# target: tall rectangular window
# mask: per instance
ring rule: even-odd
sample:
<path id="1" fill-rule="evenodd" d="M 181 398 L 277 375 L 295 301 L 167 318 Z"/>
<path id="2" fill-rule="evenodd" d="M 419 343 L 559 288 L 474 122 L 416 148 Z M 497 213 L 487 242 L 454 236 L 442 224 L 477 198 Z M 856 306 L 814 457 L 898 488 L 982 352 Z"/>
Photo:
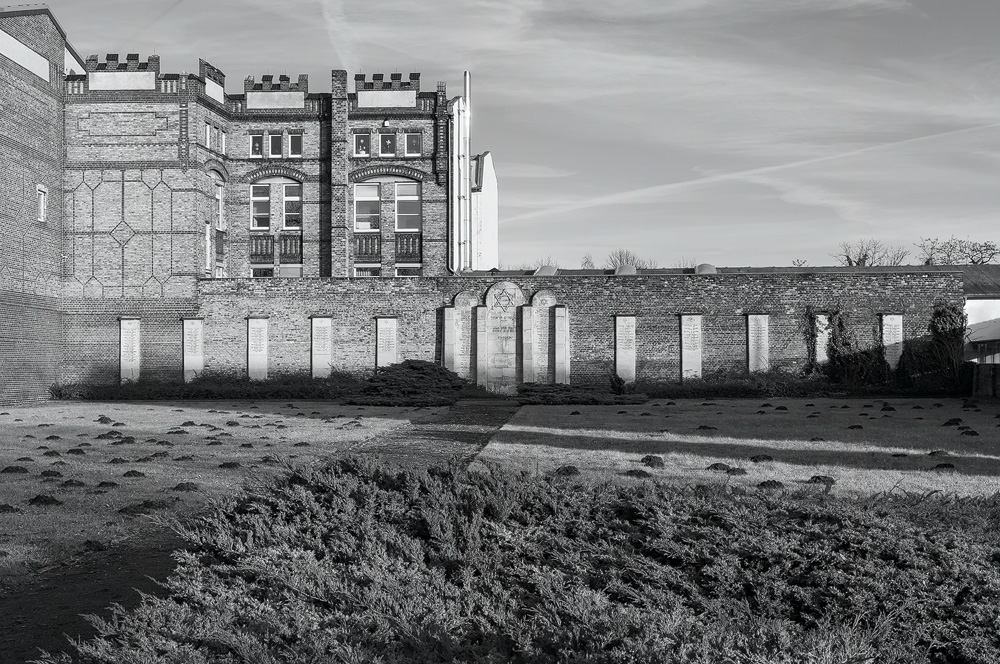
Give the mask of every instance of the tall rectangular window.
<path id="1" fill-rule="evenodd" d="M 284 229 L 301 229 L 302 225 L 302 184 L 286 184 L 284 187 L 283 199 L 284 203 Z"/>
<path id="2" fill-rule="evenodd" d="M 215 186 L 216 221 L 216 230 L 226 230 L 224 215 L 223 192 L 223 183 L 217 182 Z"/>
<path id="3" fill-rule="evenodd" d="M 269 134 L 268 138 L 269 140 L 269 157 L 282 157 L 282 134 Z"/>
<path id="4" fill-rule="evenodd" d="M 379 215 L 380 201 L 378 184 L 356 184 L 354 190 L 355 220 L 355 231 L 379 230 Z"/>
<path id="5" fill-rule="evenodd" d="M 220 137 L 221 141 L 220 152 L 225 155 L 227 151 L 227 131 L 222 131 Z"/>
<path id="6" fill-rule="evenodd" d="M 212 148 L 211 137 L 211 132 L 212 128 L 210 123 L 206 122 L 205 125 L 205 132 L 204 145 L 208 148 Z"/>
<path id="7" fill-rule="evenodd" d="M 38 185 L 36 189 L 37 195 L 37 218 L 39 222 L 45 222 L 47 215 L 47 188 L 42 185 Z"/>
<path id="8" fill-rule="evenodd" d="M 370 156 L 371 149 L 370 144 L 371 137 L 369 133 L 354 134 L 354 156 Z"/>
<path id="9" fill-rule="evenodd" d="M 395 156 L 396 152 L 396 134 L 379 134 L 379 152 L 380 156 Z"/>
<path id="10" fill-rule="evenodd" d="M 421 231 L 421 205 L 419 187 L 419 183 L 395 183 L 396 227 L 396 231 Z"/>
<path id="11" fill-rule="evenodd" d="M 405 156 L 419 156 L 421 153 L 421 134 L 417 133 L 407 133 L 405 136 Z"/>
<path id="12" fill-rule="evenodd" d="M 251 228 L 256 229 L 266 229 L 270 228 L 270 185 L 251 185 L 251 193 L 252 213 Z"/>
<path id="13" fill-rule="evenodd" d="M 250 156 L 259 158 L 263 156 L 263 144 L 264 138 L 263 134 L 251 134 L 250 138 L 251 144 Z"/>
<path id="14" fill-rule="evenodd" d="M 289 157 L 302 157 L 303 133 L 289 133 Z"/>

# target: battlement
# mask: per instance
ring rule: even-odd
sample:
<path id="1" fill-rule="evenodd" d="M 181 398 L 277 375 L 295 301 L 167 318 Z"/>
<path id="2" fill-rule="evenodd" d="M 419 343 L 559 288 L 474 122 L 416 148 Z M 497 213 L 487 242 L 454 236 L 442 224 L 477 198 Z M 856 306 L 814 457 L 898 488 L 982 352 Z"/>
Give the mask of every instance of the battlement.
<path id="1" fill-rule="evenodd" d="M 244 92 L 266 92 L 273 91 L 296 92 L 308 93 L 308 74 L 299 74 L 297 82 L 292 83 L 290 77 L 286 75 L 279 75 L 276 82 L 273 75 L 268 74 L 261 76 L 261 82 L 258 83 L 253 76 L 248 76 L 244 82 Z"/>
<path id="2" fill-rule="evenodd" d="M 224 87 L 225 82 L 225 74 L 220 70 L 203 59 L 199 59 L 199 77 L 206 81 L 212 81 Z"/>
<path id="3" fill-rule="evenodd" d="M 152 72 L 159 76 L 160 68 L 160 58 L 156 55 L 149 55 L 146 61 L 140 61 L 139 54 L 128 54 L 123 62 L 119 58 L 119 54 L 109 52 L 101 62 L 98 55 L 94 54 L 86 56 L 85 66 L 87 72 Z"/>
<path id="4" fill-rule="evenodd" d="M 420 73 L 410 73 L 407 80 L 403 82 L 401 73 L 393 73 L 389 75 L 389 80 L 385 80 L 384 73 L 372 74 L 372 80 L 368 82 L 366 74 L 360 73 L 355 75 L 355 91 L 369 90 L 412 90 L 419 93 Z"/>

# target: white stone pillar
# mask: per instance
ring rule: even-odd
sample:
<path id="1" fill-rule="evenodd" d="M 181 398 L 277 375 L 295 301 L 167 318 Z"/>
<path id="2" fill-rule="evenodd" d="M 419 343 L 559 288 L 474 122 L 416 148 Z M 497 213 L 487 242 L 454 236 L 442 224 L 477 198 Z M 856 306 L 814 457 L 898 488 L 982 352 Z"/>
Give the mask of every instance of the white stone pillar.
<path id="1" fill-rule="evenodd" d="M 686 378 L 700 378 L 702 374 L 702 351 L 703 347 L 702 326 L 702 315 L 681 315 L 681 372 L 682 380 Z"/>
<path id="2" fill-rule="evenodd" d="M 268 376 L 268 317 L 247 317 L 247 370 L 250 380 L 266 380 Z"/>
<path id="3" fill-rule="evenodd" d="M 182 322 L 183 326 L 182 345 L 183 357 L 183 378 L 185 383 L 193 381 L 204 369 L 204 351 L 203 318 L 183 318 Z"/>
<path id="4" fill-rule="evenodd" d="M 136 317 L 119 317 L 120 329 L 119 349 L 120 371 L 120 382 L 133 381 L 138 380 L 140 376 L 141 360 L 141 348 L 140 319 Z"/>
<path id="5" fill-rule="evenodd" d="M 314 316 L 311 319 L 311 374 L 313 378 L 329 378 L 333 366 L 332 345 L 332 317 Z"/>
<path id="6" fill-rule="evenodd" d="M 614 340 L 615 344 L 615 373 L 626 382 L 634 382 L 636 378 L 636 315 L 616 315 Z"/>

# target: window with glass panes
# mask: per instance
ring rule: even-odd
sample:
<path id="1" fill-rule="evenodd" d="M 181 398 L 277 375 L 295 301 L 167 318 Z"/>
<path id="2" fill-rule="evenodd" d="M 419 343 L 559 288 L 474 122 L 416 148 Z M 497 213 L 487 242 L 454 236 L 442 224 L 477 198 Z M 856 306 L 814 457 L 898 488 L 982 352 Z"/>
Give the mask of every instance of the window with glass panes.
<path id="1" fill-rule="evenodd" d="M 224 190 L 221 182 L 216 182 L 215 189 L 216 213 L 216 230 L 225 230 L 224 207 L 224 198 L 223 194 Z"/>
<path id="2" fill-rule="evenodd" d="M 355 230 L 359 231 L 376 230 L 380 229 L 379 220 L 380 197 L 379 192 L 379 184 L 356 184 L 354 188 Z"/>
<path id="3" fill-rule="evenodd" d="M 405 154 L 407 156 L 419 156 L 421 153 L 421 134 L 417 133 L 407 133 L 404 138 Z"/>
<path id="4" fill-rule="evenodd" d="M 251 228 L 262 229 L 270 228 L 270 186 L 266 184 L 262 185 L 251 185 L 251 197 L 252 213 Z"/>
<path id="5" fill-rule="evenodd" d="M 396 152 L 396 134 L 379 134 L 379 150 L 381 156 L 395 156 Z"/>
<path id="6" fill-rule="evenodd" d="M 302 157 L 303 136 L 302 133 L 289 133 L 289 157 Z"/>
<path id="7" fill-rule="evenodd" d="M 263 157 L 263 145 L 264 137 L 262 133 L 250 135 L 251 145 L 250 157 Z"/>
<path id="8" fill-rule="evenodd" d="M 284 220 L 284 229 L 300 229 L 302 226 L 302 184 L 286 184 L 283 188 Z"/>
<path id="9" fill-rule="evenodd" d="M 354 156 L 369 156 L 371 151 L 370 144 L 371 137 L 368 133 L 354 134 Z"/>
<path id="10" fill-rule="evenodd" d="M 268 134 L 269 150 L 269 157 L 282 157 L 282 134 Z"/>
<path id="11" fill-rule="evenodd" d="M 419 187 L 419 183 L 396 183 L 395 188 L 396 224 L 396 231 L 421 231 L 421 207 Z"/>

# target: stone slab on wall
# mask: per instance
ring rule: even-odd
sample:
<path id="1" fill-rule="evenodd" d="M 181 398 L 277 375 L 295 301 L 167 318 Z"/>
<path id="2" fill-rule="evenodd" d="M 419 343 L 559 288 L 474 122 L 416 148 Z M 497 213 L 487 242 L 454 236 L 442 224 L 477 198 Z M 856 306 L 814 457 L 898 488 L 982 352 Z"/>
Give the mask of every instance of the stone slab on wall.
<path id="1" fill-rule="evenodd" d="M 521 350 L 519 346 L 518 321 L 519 308 L 524 304 L 525 300 L 522 290 L 515 283 L 504 281 L 492 285 L 486 293 L 485 300 L 484 345 L 477 347 L 477 365 L 485 364 L 485 385 L 489 390 L 504 393 L 515 393 L 517 385 L 521 382 Z"/>
<path id="2" fill-rule="evenodd" d="M 636 378 L 636 316 L 619 316 L 615 315 L 614 320 L 614 337 L 615 373 L 626 382 L 634 382 Z"/>
<path id="3" fill-rule="evenodd" d="M 749 372 L 761 372 L 766 371 L 770 368 L 769 361 L 769 351 L 770 347 L 769 336 L 769 316 L 765 314 L 752 314 L 747 316 L 747 339 L 748 357 L 747 363 Z"/>
<path id="4" fill-rule="evenodd" d="M 193 380 L 204 371 L 205 362 L 204 353 L 204 329 L 203 320 L 199 318 L 183 319 L 183 375 L 185 383 Z"/>
<path id="5" fill-rule="evenodd" d="M 246 370 L 250 380 L 266 380 L 268 376 L 268 355 L 269 337 L 268 332 L 269 318 L 246 318 Z"/>
<path id="6" fill-rule="evenodd" d="M 444 308 L 443 351 L 443 365 L 468 381 L 473 379 L 475 368 L 474 342 L 475 338 L 474 311 L 479 302 L 479 295 L 464 290 L 456 295 L 452 306 Z"/>
<path id="7" fill-rule="evenodd" d="M 398 321 L 396 317 L 377 317 L 376 322 L 376 367 L 388 366 L 399 362 Z"/>
<path id="8" fill-rule="evenodd" d="M 702 315 L 682 315 L 680 320 L 681 338 L 681 361 L 682 379 L 691 378 L 700 378 L 702 374 L 703 358 L 703 340 Z"/>
<path id="9" fill-rule="evenodd" d="M 333 319 L 329 317 L 315 316 L 311 318 L 311 373 L 314 378 L 325 378 L 330 376 L 334 361 L 332 351 L 332 327 Z"/>
<path id="10" fill-rule="evenodd" d="M 885 354 L 885 359 L 893 370 L 897 368 L 902 354 L 904 337 L 903 334 L 903 316 L 899 314 L 883 314 L 881 317 L 881 326 L 882 342 Z"/>
<path id="11" fill-rule="evenodd" d="M 823 364 L 829 361 L 828 351 L 828 347 L 830 336 L 830 317 L 825 314 L 817 314 L 814 318 L 814 334 L 815 344 L 814 351 L 817 364 Z"/>
<path id="12" fill-rule="evenodd" d="M 139 379 L 141 370 L 141 320 L 137 318 L 122 318 L 119 322 L 119 365 L 121 382 L 134 381 Z"/>

